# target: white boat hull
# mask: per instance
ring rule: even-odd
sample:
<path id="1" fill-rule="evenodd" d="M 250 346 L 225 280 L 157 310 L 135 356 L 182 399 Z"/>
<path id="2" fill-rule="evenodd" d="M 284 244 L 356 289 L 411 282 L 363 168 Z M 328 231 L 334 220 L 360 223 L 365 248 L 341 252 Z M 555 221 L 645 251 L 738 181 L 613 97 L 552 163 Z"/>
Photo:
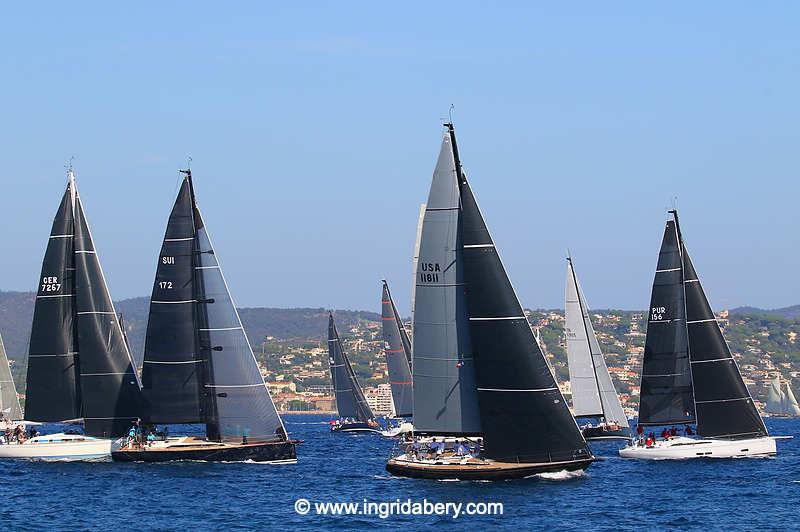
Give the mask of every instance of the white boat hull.
<path id="1" fill-rule="evenodd" d="M 108 439 L 103 439 L 86 436 L 58 433 L 49 435 L 39 436 L 20 444 L 14 443 L 0 445 L 0 459 L 58 460 L 63 461 L 99 460 L 106 459 L 110 460 L 113 441 Z"/>
<path id="2" fill-rule="evenodd" d="M 729 458 L 762 457 L 773 456 L 777 454 L 776 442 L 774 438 L 766 437 L 732 440 L 691 438 L 680 436 L 664 440 L 658 440 L 652 447 L 647 447 L 638 443 L 630 444 L 619 451 L 620 456 L 624 458 L 655 460 L 705 458 Z"/>

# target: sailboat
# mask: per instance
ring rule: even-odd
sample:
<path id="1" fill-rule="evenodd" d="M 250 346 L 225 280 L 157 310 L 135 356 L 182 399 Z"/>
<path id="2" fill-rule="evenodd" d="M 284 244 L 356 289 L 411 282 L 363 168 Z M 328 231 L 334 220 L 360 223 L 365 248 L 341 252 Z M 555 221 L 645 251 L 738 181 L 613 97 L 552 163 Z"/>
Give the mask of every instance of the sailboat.
<path id="1" fill-rule="evenodd" d="M 80 460 L 110 457 L 113 440 L 124 434 L 142 407 L 140 384 L 111 299 L 76 186 L 74 171 L 68 170 L 68 184 L 55 217 L 43 262 L 36 299 L 29 351 L 25 416 L 31 422 L 76 422 L 83 419 L 83 434 L 69 432 L 35 436 L 21 443 L 0 446 L 0 458 L 11 458 Z"/>
<path id="2" fill-rule="evenodd" d="M 347 356 L 342 346 L 332 313 L 329 313 L 328 338 L 329 365 L 339 419 L 332 421 L 330 426 L 332 432 L 375 432 L 380 433 L 380 428 L 371 409 L 368 404 Z"/>
<path id="3" fill-rule="evenodd" d="M 588 424 L 581 429 L 586 440 L 630 439 L 630 432 L 628 422 L 620 403 L 590 318 L 586 301 L 574 270 L 572 258 L 568 256 L 567 265 L 565 300 L 565 334 L 574 414 L 577 419 L 600 419 L 599 425 Z"/>
<path id="4" fill-rule="evenodd" d="M 393 301 L 387 282 L 384 279 L 382 297 L 382 328 L 384 347 L 392 394 L 395 417 L 408 418 L 412 416 L 413 406 L 411 366 L 411 345 L 409 337 Z"/>
<path id="5" fill-rule="evenodd" d="M 385 354 L 392 396 L 394 416 L 402 419 L 411 417 L 413 410 L 413 393 L 411 369 L 411 344 L 410 339 L 392 298 L 387 282 L 383 279 L 382 302 L 382 328 Z M 403 422 L 382 432 L 383 436 L 394 437 L 412 431 L 414 427 L 410 422 Z"/>
<path id="6" fill-rule="evenodd" d="M 12 427 L 14 421 L 18 421 L 23 419 L 22 411 L 16 389 L 10 369 L 9 363 L 2 338 L 0 335 L 0 429 L 4 430 L 7 426 Z"/>
<path id="7" fill-rule="evenodd" d="M 447 123 L 427 202 L 420 243 L 413 322 L 414 437 L 401 454 L 389 460 L 385 469 L 397 476 L 440 479 L 498 479 L 519 478 L 545 472 L 584 470 L 594 459 L 550 371 L 506 273 L 462 169 L 452 123 Z"/>
<path id="8" fill-rule="evenodd" d="M 263 379 L 230 293 L 195 197 L 191 171 L 182 169 L 183 180 L 169 218 L 158 261 L 150 304 L 142 372 L 143 390 L 149 408 L 142 416 L 145 426 L 160 424 L 205 424 L 205 438 L 185 436 L 168 437 L 165 432 L 149 443 L 132 440 L 111 455 L 115 461 L 157 462 L 179 460 L 296 463 L 296 440 L 290 440 Z"/>
<path id="9" fill-rule="evenodd" d="M 800 416 L 800 407 L 788 382 L 785 384 L 786 392 L 782 388 L 781 378 L 778 374 L 770 383 L 767 401 L 766 410 L 772 417 L 791 417 Z"/>
<path id="10" fill-rule="evenodd" d="M 757 457 L 776 455 L 776 438 L 770 437 L 742 377 L 704 292 L 683 240 L 677 210 L 671 210 L 672 219 L 667 221 L 655 274 L 650 303 L 640 388 L 639 423 L 640 427 L 687 425 L 696 424 L 696 431 L 685 431 L 687 436 L 646 437 L 633 442 L 618 452 L 625 458 L 660 459 Z"/>

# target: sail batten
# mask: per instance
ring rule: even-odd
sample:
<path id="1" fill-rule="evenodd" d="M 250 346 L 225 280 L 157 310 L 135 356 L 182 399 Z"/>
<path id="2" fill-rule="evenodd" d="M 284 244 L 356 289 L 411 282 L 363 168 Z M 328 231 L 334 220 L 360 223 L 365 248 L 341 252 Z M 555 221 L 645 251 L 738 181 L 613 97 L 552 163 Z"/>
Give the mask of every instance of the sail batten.
<path id="1" fill-rule="evenodd" d="M 413 395 L 411 369 L 409 364 L 410 344 L 402 322 L 392 299 L 388 285 L 384 280 L 382 292 L 382 328 L 385 354 L 391 389 L 395 415 L 399 417 L 411 417 L 413 410 Z"/>

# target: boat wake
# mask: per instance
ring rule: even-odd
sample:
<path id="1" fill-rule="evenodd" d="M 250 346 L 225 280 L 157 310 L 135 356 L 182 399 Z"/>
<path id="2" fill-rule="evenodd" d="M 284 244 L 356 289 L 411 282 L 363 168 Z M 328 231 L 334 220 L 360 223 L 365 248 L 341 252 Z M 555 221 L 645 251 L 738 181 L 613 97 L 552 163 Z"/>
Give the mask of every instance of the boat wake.
<path id="1" fill-rule="evenodd" d="M 585 471 L 581 470 L 577 471 L 571 471 L 563 470 L 561 471 L 540 473 L 532 476 L 533 477 L 551 481 L 562 481 L 585 477 L 586 475 Z"/>

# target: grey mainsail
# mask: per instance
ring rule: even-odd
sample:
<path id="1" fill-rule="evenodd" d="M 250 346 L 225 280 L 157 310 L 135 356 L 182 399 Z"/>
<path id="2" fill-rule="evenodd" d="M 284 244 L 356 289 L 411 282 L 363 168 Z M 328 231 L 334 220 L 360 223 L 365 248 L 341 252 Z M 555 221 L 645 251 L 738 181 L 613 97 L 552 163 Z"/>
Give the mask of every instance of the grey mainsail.
<path id="1" fill-rule="evenodd" d="M 78 353 L 75 317 L 75 301 L 74 280 L 75 274 L 74 251 L 74 234 L 75 184 L 74 175 L 70 172 L 67 186 L 55 216 L 42 264 L 34 310 L 29 347 L 25 409 L 25 416 L 30 421 L 53 422 L 82 418 L 81 396 L 78 372 Z"/>
<path id="2" fill-rule="evenodd" d="M 242 441 L 262 442 L 283 440 L 285 430 L 262 376 L 229 291 L 194 195 L 191 172 L 187 169 L 169 220 L 159 259 L 151 302 L 143 372 L 144 389 L 151 407 L 148 421 L 162 423 L 205 423 L 208 440 L 228 442 Z"/>
<path id="3" fill-rule="evenodd" d="M 2 338 L 0 335 L 0 417 L 5 417 L 11 420 L 19 420 L 23 419 L 19 400 L 16 389 L 10 369 L 9 363 Z"/>
<path id="4" fill-rule="evenodd" d="M 503 265 L 468 182 L 460 168 L 455 147 L 455 134 L 452 124 L 447 124 L 453 144 L 460 189 L 462 212 L 464 280 L 466 284 L 470 334 L 474 353 L 476 381 L 485 457 L 504 462 L 529 463 L 588 459 L 592 455 L 549 368 Z"/>
<path id="5" fill-rule="evenodd" d="M 80 199 L 76 192 L 74 236 L 75 248 L 75 298 L 76 326 L 79 349 L 79 371 L 85 433 L 93 436 L 116 437 L 126 433 L 133 419 L 139 418 L 142 408 L 140 383 L 111 299 Z"/>
<path id="6" fill-rule="evenodd" d="M 402 322 L 392 299 L 387 282 L 383 280 L 382 297 L 382 328 L 384 344 L 384 351 L 386 359 L 395 414 L 398 417 L 411 417 L 413 410 L 413 395 L 411 369 L 409 365 L 410 346 Z"/>
<path id="7" fill-rule="evenodd" d="M 463 272 L 463 256 L 461 230 L 461 209 L 454 151 L 450 135 L 446 132 L 443 138 L 438 159 L 432 180 L 419 239 L 419 253 L 415 278 L 412 355 L 414 417 L 413 422 L 417 432 L 437 434 L 481 434 L 481 425 L 475 381 L 475 369 L 470 340 Z"/>
<path id="8" fill-rule="evenodd" d="M 329 365 L 338 413 L 341 418 L 349 418 L 361 422 L 366 422 L 375 418 L 366 400 L 347 356 L 343 348 L 332 314 L 329 314 L 328 339 Z"/>
<path id="9" fill-rule="evenodd" d="M 574 270 L 572 259 L 568 258 L 565 301 L 567 351 L 574 412 L 576 417 L 602 417 L 606 422 L 615 423 L 623 427 L 628 427 L 627 417 L 622 409 L 589 315 L 587 303 Z"/>

